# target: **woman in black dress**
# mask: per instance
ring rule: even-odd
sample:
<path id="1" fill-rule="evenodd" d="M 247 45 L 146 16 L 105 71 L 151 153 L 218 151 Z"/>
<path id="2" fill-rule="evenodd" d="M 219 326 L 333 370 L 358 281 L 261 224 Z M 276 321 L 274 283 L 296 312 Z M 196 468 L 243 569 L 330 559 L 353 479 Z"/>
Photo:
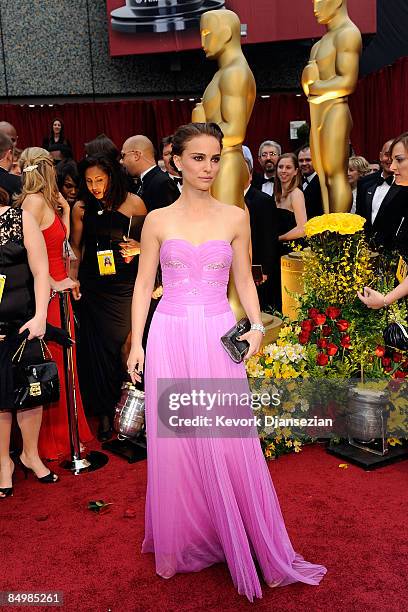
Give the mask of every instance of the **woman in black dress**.
<path id="1" fill-rule="evenodd" d="M 76 203 L 73 209 L 71 236 L 72 247 L 79 260 L 79 275 L 81 298 L 79 303 L 80 325 L 78 346 L 80 383 L 82 396 L 88 414 L 93 414 L 99 417 L 98 439 L 107 441 L 112 433 L 112 423 L 115 405 L 119 398 L 125 371 L 125 348 L 130 338 L 132 293 L 137 271 L 140 235 L 146 212 L 145 205 L 139 197 L 128 192 L 126 178 L 119 162 L 103 157 L 87 157 L 79 164 L 81 200 Z"/>
<path id="2" fill-rule="evenodd" d="M 0 499 L 13 495 L 12 480 L 14 464 L 9 455 L 10 438 L 14 401 L 12 369 L 12 356 L 23 340 L 19 335 L 28 330 L 28 340 L 44 337 L 48 302 L 50 291 L 47 252 L 43 236 L 36 222 L 30 213 L 9 206 L 9 197 L 6 191 L 0 188 L 0 426 Z M 17 411 L 17 421 L 22 434 L 23 448 L 20 460 L 25 469 L 32 470 L 39 480 L 44 483 L 53 483 L 59 479 L 43 464 L 38 454 L 38 437 L 42 419 L 42 406 L 30 409 Z"/>
<path id="3" fill-rule="evenodd" d="M 52 122 L 50 128 L 50 134 L 43 138 L 42 148 L 48 150 L 51 146 L 56 144 L 61 145 L 66 145 L 70 149 L 72 148 L 69 140 L 65 138 L 64 128 L 64 124 L 62 120 L 56 117 Z"/>

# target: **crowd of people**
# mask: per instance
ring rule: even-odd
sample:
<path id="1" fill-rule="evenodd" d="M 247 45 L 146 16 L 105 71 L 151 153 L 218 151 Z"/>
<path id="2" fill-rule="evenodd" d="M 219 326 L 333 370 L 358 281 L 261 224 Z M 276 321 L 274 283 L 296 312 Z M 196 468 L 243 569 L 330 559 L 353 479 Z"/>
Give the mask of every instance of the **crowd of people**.
<path id="1" fill-rule="evenodd" d="M 256 174 L 250 149 L 242 147 L 248 171 L 245 193 L 246 211 L 219 202 L 211 196 L 211 186 L 219 172 L 223 134 L 215 123 L 190 123 L 161 141 L 162 168 L 157 161 L 153 143 L 144 135 L 129 136 L 119 149 L 104 133 L 85 144 L 85 157 L 77 164 L 69 153 L 64 160 L 54 154 L 57 146 L 71 149 L 60 120 L 55 120 L 43 147 L 31 146 L 18 153 L 19 172 L 12 172 L 18 135 L 12 125 L 0 121 L 0 499 L 13 496 L 13 474 L 16 464 L 43 484 L 57 484 L 59 477 L 46 463 L 69 453 L 69 443 L 63 351 L 51 331 L 62 327 L 59 300 L 62 292 L 70 292 L 70 329 L 75 330 L 74 363 L 79 379 L 77 406 L 80 441 L 84 448 L 93 438 L 91 417 L 98 417 L 97 439 L 104 442 L 112 437 L 114 412 L 125 377 L 145 387 L 148 470 L 145 535 L 142 552 L 155 552 L 157 573 L 167 579 L 177 572 L 194 571 L 226 559 L 237 590 L 252 600 L 262 592 L 251 552 L 252 547 L 267 585 L 273 587 L 298 581 L 317 586 L 326 572 L 326 567 L 309 563 L 293 551 L 257 437 L 183 438 L 158 436 L 158 380 L 221 378 L 247 384 L 244 363 L 234 363 L 220 345 L 220 336 L 236 323 L 226 293 L 231 268 L 238 297 L 249 319 L 251 328 L 239 338 L 249 343 L 247 358 L 259 350 L 264 332 L 260 307 L 280 308 L 280 257 L 304 238 L 306 220 L 323 213 L 320 186 L 308 144 L 294 152 L 283 152 L 278 142 L 268 139 L 259 146 L 258 159 L 262 172 Z M 406 213 L 408 198 L 408 132 L 382 145 L 377 171 L 362 157 L 351 155 L 348 174 L 353 194 L 353 211 L 365 217 L 367 237 L 377 249 L 399 250 L 406 241 Z M 14 401 L 13 360 L 17 350 L 34 358 L 44 338 L 57 365 L 61 387 L 60 400 L 43 407 L 17 407 Z M 370 308 L 383 308 L 408 293 L 408 279 L 384 296 L 367 286 L 358 296 Z M 14 414 L 23 439 L 19 454 L 11 433 Z M 262 269 L 255 280 L 253 267 Z"/>
<path id="2" fill-rule="evenodd" d="M 184 176 L 174 162 L 172 135 L 161 141 L 158 161 L 153 143 L 145 135 L 134 135 L 125 140 L 120 149 L 103 133 L 85 144 L 84 158 L 78 163 L 73 159 L 71 144 L 64 132 L 63 122 L 55 118 L 41 147 L 30 147 L 21 152 L 16 149 L 18 138 L 15 128 L 7 122 L 0 122 L 1 249 L 1 274 L 7 277 L 7 288 L 0 306 L 0 337 L 13 338 L 26 324 L 31 338 L 38 335 L 38 317 L 43 315 L 45 283 L 34 282 L 35 304 L 30 300 L 20 311 L 11 309 L 7 298 L 12 291 L 18 304 L 22 284 L 28 292 L 29 267 L 38 276 L 38 267 L 47 268 L 49 289 L 46 319 L 52 326 L 61 326 L 58 292 L 70 291 L 73 299 L 72 320 L 78 323 L 76 353 L 80 386 L 78 409 L 81 443 L 86 444 L 92 437 L 87 418 L 98 417 L 98 439 L 104 441 L 112 436 L 113 411 L 119 396 L 131 343 L 131 305 L 139 258 L 141 233 L 146 214 L 174 203 L 182 195 Z M 261 308 L 279 310 L 281 305 L 280 256 L 293 249 L 293 244 L 302 241 L 306 220 L 323 213 L 319 179 L 314 169 L 310 148 L 307 144 L 295 152 L 284 152 L 277 141 L 266 140 L 259 145 L 257 158 L 261 172 L 254 172 L 254 158 L 248 147 L 242 147 L 249 174 L 244 197 L 250 221 L 253 266 L 262 269 L 256 280 Z M 408 182 L 406 168 L 408 141 L 404 134 L 399 140 L 388 140 L 380 149 L 377 170 L 361 156 L 350 156 L 348 176 L 353 195 L 352 211 L 366 217 L 366 233 L 375 248 L 403 248 L 406 241 Z M 35 452 L 25 450 L 21 460 L 41 478 L 49 474 L 39 457 L 53 461 L 69 451 L 62 348 L 50 341 L 50 349 L 60 369 L 61 395 L 58 405 L 44 409 Z M 0 489 L 8 489 L 11 481 L 8 439 L 10 396 L 2 393 L 0 419 L 6 419 L 6 433 L 1 435 L 1 454 Z M 13 282 L 14 266 L 23 266 L 21 258 L 15 263 L 6 248 L 14 231 L 20 250 L 27 240 L 24 278 Z M 47 259 L 30 257 L 34 218 L 46 245 Z M 159 268 L 148 309 L 144 345 L 148 327 L 161 295 Z M 2 341 L 3 361 L 14 343 Z M 373 305 L 373 292 L 361 297 Z M 28 322 L 30 313 L 36 324 Z M 14 168 L 18 156 L 18 171 Z"/>

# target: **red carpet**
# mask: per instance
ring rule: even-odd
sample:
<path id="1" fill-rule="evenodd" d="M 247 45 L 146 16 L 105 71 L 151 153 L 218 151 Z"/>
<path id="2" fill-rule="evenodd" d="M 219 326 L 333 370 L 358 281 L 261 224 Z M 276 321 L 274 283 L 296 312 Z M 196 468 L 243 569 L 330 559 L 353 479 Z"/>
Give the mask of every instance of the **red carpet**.
<path id="1" fill-rule="evenodd" d="M 226 565 L 220 564 L 195 574 L 178 575 L 167 581 L 155 575 L 153 555 L 140 555 L 143 530 L 146 461 L 132 465 L 111 455 L 107 466 L 96 472 L 75 477 L 55 469 L 64 479 L 56 485 L 42 485 L 32 478 L 25 482 L 21 472 L 17 470 L 14 498 L 0 500 L 0 591 L 64 591 L 64 604 L 62 608 L 27 607 L 19 609 L 32 610 L 62 609 L 71 612 L 120 612 L 230 610 L 258 610 L 323 612 L 399 612 L 407 609 L 408 540 L 407 536 L 408 480 L 408 462 L 401 462 L 374 472 L 366 472 L 350 465 L 348 469 L 339 469 L 340 460 L 326 454 L 321 446 L 317 445 L 270 463 L 270 469 L 294 547 L 309 561 L 324 564 L 329 572 L 318 587 L 297 584 L 272 590 L 265 586 L 263 599 L 251 604 L 235 592 Z M 96 515 L 87 509 L 88 501 L 98 499 L 114 503 L 109 513 Z"/>

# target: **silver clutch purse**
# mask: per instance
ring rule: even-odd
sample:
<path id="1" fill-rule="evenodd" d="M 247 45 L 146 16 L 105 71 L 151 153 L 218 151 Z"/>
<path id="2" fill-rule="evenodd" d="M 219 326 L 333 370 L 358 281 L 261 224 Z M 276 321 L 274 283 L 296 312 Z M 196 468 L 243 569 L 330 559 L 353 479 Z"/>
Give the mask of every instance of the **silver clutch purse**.
<path id="1" fill-rule="evenodd" d="M 251 330 L 251 325 L 248 318 L 242 318 L 238 323 L 221 337 L 221 342 L 231 359 L 236 363 L 241 363 L 249 347 L 249 343 L 245 340 L 241 341 L 236 338 Z"/>

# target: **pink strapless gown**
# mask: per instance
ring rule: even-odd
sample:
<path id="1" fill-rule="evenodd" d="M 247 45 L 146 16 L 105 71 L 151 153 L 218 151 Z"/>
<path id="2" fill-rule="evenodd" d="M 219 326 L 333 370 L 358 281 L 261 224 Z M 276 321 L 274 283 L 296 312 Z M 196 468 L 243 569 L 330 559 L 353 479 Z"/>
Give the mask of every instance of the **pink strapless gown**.
<path id="1" fill-rule="evenodd" d="M 221 345 L 220 337 L 235 324 L 235 318 L 230 308 L 226 293 L 233 250 L 227 241 L 212 240 L 196 246 L 182 239 L 169 239 L 162 244 L 160 260 L 162 268 L 164 293 L 152 320 L 147 343 L 145 375 L 147 440 L 148 444 L 148 479 L 145 520 L 145 536 L 141 552 L 155 552 L 156 573 L 167 579 L 176 573 L 198 571 L 215 563 L 226 561 L 236 589 L 251 601 L 256 597 L 262 597 L 261 585 L 254 563 L 256 558 L 266 584 L 283 586 L 298 581 L 316 586 L 327 572 L 325 567 L 309 563 L 294 551 L 287 533 L 277 498 L 258 438 L 165 438 L 157 436 L 157 379 L 188 378 L 246 378 L 245 365 L 233 363 Z"/>

